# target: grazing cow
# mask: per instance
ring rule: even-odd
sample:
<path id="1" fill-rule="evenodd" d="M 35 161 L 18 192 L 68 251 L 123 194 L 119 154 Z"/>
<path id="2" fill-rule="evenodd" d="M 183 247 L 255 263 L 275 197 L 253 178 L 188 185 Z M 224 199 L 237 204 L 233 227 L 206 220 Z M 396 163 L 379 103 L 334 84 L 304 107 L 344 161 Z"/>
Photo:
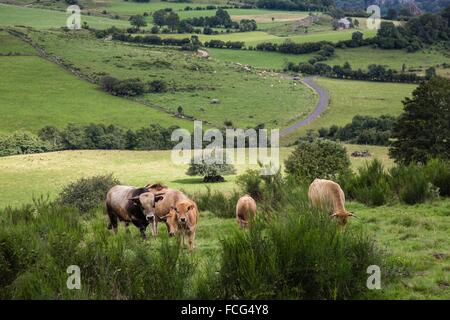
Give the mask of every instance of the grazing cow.
<path id="1" fill-rule="evenodd" d="M 194 243 L 197 223 L 198 223 L 199 215 L 197 206 L 195 202 L 189 199 L 181 199 L 183 200 L 177 201 L 175 205 L 171 207 L 170 211 L 167 217 L 167 224 L 171 226 L 172 230 L 173 230 L 182 236 L 182 244 L 184 247 L 186 235 L 188 239 L 189 250 L 192 251 L 194 247 Z"/>
<path id="2" fill-rule="evenodd" d="M 236 205 L 236 216 L 237 222 L 242 228 L 246 228 L 251 220 L 255 218 L 256 214 L 256 203 L 254 199 L 250 196 L 249 195 L 245 195 L 239 199 Z"/>
<path id="3" fill-rule="evenodd" d="M 331 216 L 338 218 L 338 221 L 341 226 L 345 226 L 349 217 L 357 217 L 352 213 L 345 209 L 345 196 L 343 191 L 337 183 L 330 180 L 320 179 L 316 179 L 309 185 L 308 197 L 313 207 L 319 208 L 323 210 L 331 209 Z"/>
<path id="4" fill-rule="evenodd" d="M 161 200 L 163 196 L 149 192 L 147 188 L 137 188 L 130 186 L 123 186 L 119 185 L 113 187 L 108 191 L 106 199 L 106 209 L 110 222 L 107 229 L 112 229 L 117 233 L 118 220 L 125 222 L 127 228 L 130 222 L 134 224 L 140 231 L 143 238 L 146 239 L 145 231 L 147 226 L 151 223 L 153 236 L 156 236 L 155 203 L 159 200 Z"/>

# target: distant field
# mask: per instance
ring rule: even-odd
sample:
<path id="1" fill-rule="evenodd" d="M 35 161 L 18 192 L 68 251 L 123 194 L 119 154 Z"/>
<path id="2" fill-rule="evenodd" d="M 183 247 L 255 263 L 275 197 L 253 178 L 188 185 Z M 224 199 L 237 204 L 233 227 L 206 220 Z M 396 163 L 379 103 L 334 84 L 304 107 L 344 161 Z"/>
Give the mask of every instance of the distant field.
<path id="1" fill-rule="evenodd" d="M 66 26 L 66 21 L 69 16 L 69 14 L 60 11 L 31 8 L 0 4 L 0 26 L 30 26 L 39 29 L 58 28 Z M 85 20 L 91 27 L 102 29 L 113 26 L 122 27 L 129 27 L 129 21 L 117 20 L 100 17 L 82 15 L 81 20 L 82 24 Z"/>
<path id="2" fill-rule="evenodd" d="M 11 35 L 5 31 L 0 31 L 0 55 L 36 55 L 34 48 L 30 45 Z"/>
<path id="3" fill-rule="evenodd" d="M 218 127 L 222 127 L 225 120 L 231 120 L 235 126 L 245 128 L 263 123 L 268 127 L 283 127 L 303 117 L 313 109 L 316 99 L 315 95 L 306 87 L 285 79 L 281 76 L 276 74 L 263 75 L 258 72 L 249 72 L 220 61 L 203 59 L 191 53 L 165 47 L 127 45 L 119 42 L 97 40 L 86 32 L 68 34 L 57 32 L 30 32 L 31 36 L 45 47 L 47 51 L 75 65 L 84 73 L 94 77 L 109 74 L 121 79 L 138 77 L 144 81 L 163 79 L 177 91 L 158 94 L 147 94 L 142 98 L 147 102 L 174 113 L 180 105 L 183 109 L 184 114 L 208 121 Z M 211 99 L 219 99 L 219 104 L 212 104 Z M 71 41 L 71 46 L 66 46 L 67 41 Z"/>
<path id="4" fill-rule="evenodd" d="M 203 42 L 215 39 L 225 41 L 244 41 L 246 46 L 254 46 L 259 43 L 265 42 L 282 43 L 287 40 L 291 40 L 298 43 L 324 41 L 337 42 L 343 40 L 347 40 L 351 39 L 352 34 L 356 30 L 340 30 L 338 31 L 328 31 L 304 34 L 285 37 L 281 37 L 262 31 L 256 31 L 240 33 L 236 32 L 232 33 L 222 33 L 215 35 L 199 35 L 199 39 Z M 180 38 L 190 37 L 193 34 L 162 34 L 161 37 Z M 373 36 L 377 33 L 371 30 L 363 31 L 365 37 L 369 37 Z"/>
<path id="5" fill-rule="evenodd" d="M 0 195 L 0 209 L 8 204 L 17 205 L 23 202 L 30 202 L 33 196 L 49 195 L 53 198 L 66 184 L 79 178 L 102 174 L 112 173 L 123 183 L 139 186 L 152 182 L 162 182 L 174 187 L 183 189 L 189 192 L 206 191 L 207 186 L 213 189 L 228 192 L 236 188 L 235 181 L 236 176 L 227 176 L 224 183 L 203 184 L 201 177 L 190 177 L 185 174 L 187 165 L 175 165 L 171 162 L 170 151 L 123 151 L 87 150 L 85 151 L 67 151 L 39 154 L 4 157 L 0 157 L 0 179 L 4 188 Z M 387 148 L 382 147 L 346 145 L 349 153 L 355 150 L 368 149 L 376 157 L 382 160 L 388 168 L 393 163 L 387 156 Z M 280 155 L 281 165 L 293 148 L 280 148 Z M 247 165 L 237 165 L 237 174 L 241 174 L 248 168 L 254 168 L 258 166 L 245 164 Z M 368 159 L 352 158 L 353 169 L 360 166 Z"/>
<path id="6" fill-rule="evenodd" d="M 342 126 L 350 122 L 355 115 L 362 115 L 379 116 L 385 114 L 397 116 L 402 112 L 403 108 L 402 100 L 406 97 L 410 96 L 416 85 L 410 84 L 402 84 L 371 82 L 360 81 L 340 80 L 324 78 L 316 78 L 316 82 L 328 91 L 330 96 L 330 104 L 323 114 L 317 119 L 288 136 L 283 139 L 284 143 L 292 142 L 298 136 L 306 133 L 308 129 L 318 130 L 322 127 L 329 127 L 332 125 L 337 125 Z"/>
<path id="7" fill-rule="evenodd" d="M 294 55 L 275 52 L 266 52 L 250 50 L 238 50 L 222 49 L 208 48 L 207 50 L 213 58 L 225 61 L 251 65 L 252 66 L 258 68 L 282 70 L 289 61 L 296 63 L 308 61 L 313 55 L 313 54 Z"/>
<path id="8" fill-rule="evenodd" d="M 2 115 L 0 119 L 0 133 L 8 133 L 20 129 L 30 130 L 35 132 L 46 125 L 55 125 L 61 127 L 71 122 L 88 124 L 93 123 L 116 124 L 131 128 L 139 128 L 155 122 L 165 127 L 177 124 L 187 128 L 191 128 L 191 123 L 171 116 L 164 112 L 125 99 L 112 96 L 98 90 L 95 86 L 72 75 L 50 62 L 38 57 L 10 57 L 2 56 L 0 60 L 0 70 L 9 77 L 0 77 L 0 94 L 2 101 L 0 108 Z"/>
<path id="9" fill-rule="evenodd" d="M 426 68 L 434 66 L 435 67 L 444 63 L 450 63 L 450 54 L 443 49 L 435 48 L 422 50 L 412 53 L 408 53 L 404 50 L 386 50 L 376 49 L 369 47 L 363 47 L 359 48 L 337 49 L 335 56 L 329 59 L 326 63 L 332 65 L 342 65 L 346 62 L 349 62 L 354 69 L 367 69 L 368 65 L 377 63 L 399 71 L 402 69 L 404 63 L 407 71 L 410 68 L 417 69 L 421 69 L 423 74 Z"/>

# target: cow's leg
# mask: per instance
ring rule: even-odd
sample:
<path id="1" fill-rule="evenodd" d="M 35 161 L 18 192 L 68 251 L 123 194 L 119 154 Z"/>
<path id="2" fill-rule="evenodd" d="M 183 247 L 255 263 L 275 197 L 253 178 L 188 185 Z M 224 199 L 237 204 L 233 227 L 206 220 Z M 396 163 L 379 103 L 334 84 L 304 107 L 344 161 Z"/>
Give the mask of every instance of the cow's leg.
<path id="1" fill-rule="evenodd" d="M 151 225 L 152 235 L 155 239 L 157 235 L 157 222 L 156 217 L 152 222 Z"/>
<path id="2" fill-rule="evenodd" d="M 139 227 L 140 233 L 141 235 L 144 240 L 147 240 L 147 237 L 145 233 L 146 227 L 141 226 L 140 229 Z"/>
<path id="3" fill-rule="evenodd" d="M 117 233 L 118 220 L 116 215 L 113 210 L 109 205 L 106 206 L 107 210 L 107 213 L 110 221 L 107 228 L 110 230 L 113 229 L 114 233 Z"/>
<path id="4" fill-rule="evenodd" d="M 188 238 L 189 244 L 189 250 L 191 251 L 193 250 L 195 246 L 194 247 L 195 234 L 195 230 L 191 231 L 189 231 L 188 234 L 189 240 Z"/>

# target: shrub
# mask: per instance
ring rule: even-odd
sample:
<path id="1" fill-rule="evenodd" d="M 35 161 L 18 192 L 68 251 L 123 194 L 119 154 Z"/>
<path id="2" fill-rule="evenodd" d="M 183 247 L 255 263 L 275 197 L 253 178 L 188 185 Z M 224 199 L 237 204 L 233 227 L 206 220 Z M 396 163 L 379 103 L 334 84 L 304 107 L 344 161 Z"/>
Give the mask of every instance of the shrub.
<path id="1" fill-rule="evenodd" d="M 305 141 L 300 141 L 295 149 L 285 161 L 286 173 L 306 182 L 311 182 L 316 178 L 331 179 L 335 179 L 340 175 L 344 174 L 349 171 L 350 161 L 345 148 L 339 144 L 328 140 L 317 139 L 311 142 Z"/>
<path id="2" fill-rule="evenodd" d="M 31 133 L 24 131 L 17 131 L 6 137 L 0 137 L 0 156 L 4 156 L 24 154 L 28 154 L 44 152 L 53 151 L 52 146 L 46 142 L 42 140 L 37 136 Z"/>
<path id="3" fill-rule="evenodd" d="M 80 212 L 85 213 L 97 207 L 101 202 L 105 200 L 108 190 L 115 185 L 121 184 L 121 183 L 110 175 L 100 175 L 87 178 L 82 178 L 66 186 L 59 195 L 57 201 L 60 205 L 77 208 Z"/>
<path id="4" fill-rule="evenodd" d="M 238 192 L 234 191 L 228 196 L 219 191 L 211 192 L 211 188 L 207 188 L 207 193 L 199 193 L 194 195 L 193 198 L 196 202 L 198 206 L 201 211 L 205 210 L 211 212 L 215 215 L 222 218 L 234 218 L 235 216 L 236 204 L 240 196 Z"/>
<path id="5" fill-rule="evenodd" d="M 190 176 L 204 176 L 204 182 L 219 182 L 223 181 L 222 175 L 230 175 L 235 173 L 236 171 L 235 167 L 231 164 L 227 163 L 226 154 L 227 153 L 223 152 L 223 159 L 222 163 L 217 163 L 213 157 L 209 159 L 198 159 L 193 157 L 190 164 L 186 174 Z"/>
<path id="6" fill-rule="evenodd" d="M 375 159 L 370 162 L 366 162 L 363 166 L 358 169 L 358 173 L 355 175 L 349 175 L 343 176 L 340 180 L 341 185 L 346 192 L 345 192 L 349 198 L 357 200 L 369 206 L 379 206 L 385 204 L 393 196 L 391 191 L 389 174 L 385 170 L 381 160 Z"/>
<path id="7" fill-rule="evenodd" d="M 253 170 L 249 169 L 243 174 L 239 176 L 236 181 L 237 185 L 247 194 L 256 200 L 261 200 L 263 193 L 263 180 L 258 170 Z"/>
<path id="8" fill-rule="evenodd" d="M 406 166 L 398 166 L 391 169 L 392 183 L 399 197 L 400 201 L 410 205 L 424 202 L 433 198 L 437 195 L 427 177 L 423 166 L 414 164 Z"/>
<path id="9" fill-rule="evenodd" d="M 425 171 L 428 179 L 435 187 L 439 188 L 439 193 L 441 196 L 450 197 L 450 162 L 438 159 L 433 159 L 428 162 L 425 168 Z"/>
<path id="10" fill-rule="evenodd" d="M 140 95 L 144 93 L 144 84 L 138 79 L 132 79 L 120 80 L 110 76 L 103 76 L 100 81 L 100 85 L 103 90 L 113 95 L 120 96 L 136 96 Z"/>
<path id="11" fill-rule="evenodd" d="M 288 210 L 287 215 L 274 214 L 273 218 L 265 221 L 260 219 L 246 232 L 236 230 L 222 242 L 222 260 L 219 274 L 210 281 L 216 283 L 216 291 L 222 299 L 346 299 L 362 298 L 366 292 L 367 266 L 375 264 L 380 266 L 384 265 L 383 258 L 370 238 L 359 232 L 340 232 L 335 222 L 326 215 L 312 211 L 305 204 Z"/>

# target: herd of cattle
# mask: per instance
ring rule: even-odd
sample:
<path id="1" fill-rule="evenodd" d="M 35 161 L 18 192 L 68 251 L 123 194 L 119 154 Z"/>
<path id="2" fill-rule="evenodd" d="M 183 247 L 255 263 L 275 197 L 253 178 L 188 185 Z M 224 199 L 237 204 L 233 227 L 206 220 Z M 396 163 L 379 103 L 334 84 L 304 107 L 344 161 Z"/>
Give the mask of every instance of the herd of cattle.
<path id="1" fill-rule="evenodd" d="M 117 233 L 118 221 L 124 222 L 126 229 L 131 222 L 139 229 L 142 236 L 146 240 L 145 230 L 150 224 L 153 237 L 156 237 L 158 230 L 158 223 L 165 222 L 169 236 L 180 235 L 184 246 L 186 236 L 190 251 L 194 248 L 195 235 L 199 217 L 199 211 L 196 203 L 181 191 L 158 184 L 153 184 L 140 188 L 118 185 L 111 188 L 108 192 L 106 198 L 106 209 L 109 219 L 108 229 L 112 229 Z M 330 180 L 314 179 L 309 188 L 308 195 L 311 205 L 322 209 L 331 208 L 331 216 L 337 218 L 340 225 L 345 226 L 348 218 L 355 215 L 345 209 L 345 197 L 340 185 Z M 256 215 L 256 202 L 251 196 L 245 195 L 238 200 L 236 206 L 236 219 L 239 226 L 245 229 Z"/>

